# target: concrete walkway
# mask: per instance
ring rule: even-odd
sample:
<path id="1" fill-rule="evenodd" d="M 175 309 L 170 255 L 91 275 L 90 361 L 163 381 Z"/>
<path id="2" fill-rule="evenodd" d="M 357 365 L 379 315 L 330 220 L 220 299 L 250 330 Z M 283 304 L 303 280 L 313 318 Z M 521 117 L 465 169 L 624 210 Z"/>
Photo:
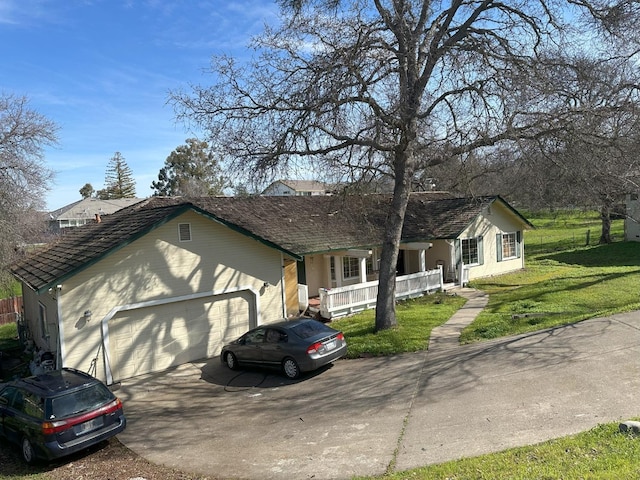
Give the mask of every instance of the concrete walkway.
<path id="1" fill-rule="evenodd" d="M 459 343 L 460 334 L 464 328 L 471 324 L 488 303 L 488 295 L 481 291 L 469 288 L 461 288 L 452 291 L 456 294 L 462 296 L 468 300 L 462 308 L 461 308 L 444 324 L 432 330 L 428 348 L 429 352 L 457 347 Z"/>

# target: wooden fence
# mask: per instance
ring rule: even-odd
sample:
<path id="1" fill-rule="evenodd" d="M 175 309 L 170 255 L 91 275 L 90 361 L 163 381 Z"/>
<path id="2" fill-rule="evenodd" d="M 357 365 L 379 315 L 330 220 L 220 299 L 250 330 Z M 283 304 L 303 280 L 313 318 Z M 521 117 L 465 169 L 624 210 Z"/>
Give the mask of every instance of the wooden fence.
<path id="1" fill-rule="evenodd" d="M 0 325 L 11 323 L 16 321 L 17 316 L 22 312 L 23 306 L 23 300 L 22 296 L 18 296 L 0 300 Z"/>

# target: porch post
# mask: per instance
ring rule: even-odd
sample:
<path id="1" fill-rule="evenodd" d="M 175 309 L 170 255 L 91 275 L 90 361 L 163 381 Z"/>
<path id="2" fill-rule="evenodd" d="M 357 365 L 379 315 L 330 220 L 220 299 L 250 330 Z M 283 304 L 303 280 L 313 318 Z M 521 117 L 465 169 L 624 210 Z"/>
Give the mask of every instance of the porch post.
<path id="1" fill-rule="evenodd" d="M 425 272 L 426 270 L 426 250 L 421 248 L 418 252 L 419 258 L 419 271 L 421 272 Z"/>
<path id="2" fill-rule="evenodd" d="M 359 267 L 360 279 L 359 283 L 364 283 L 367 281 L 366 270 L 366 262 L 367 258 L 363 257 L 359 259 Z"/>
<path id="3" fill-rule="evenodd" d="M 336 282 L 336 287 L 341 287 L 343 283 L 343 274 L 344 270 L 343 263 L 343 257 L 341 256 L 335 256 L 334 259 L 335 270 Z"/>
<path id="4" fill-rule="evenodd" d="M 326 282 L 327 288 L 331 288 L 332 286 L 331 266 L 331 262 L 332 256 L 328 255 L 325 255 L 324 258 L 325 258 L 326 274 L 327 275 Z M 335 265 L 335 259 L 334 261 L 334 267 Z"/>

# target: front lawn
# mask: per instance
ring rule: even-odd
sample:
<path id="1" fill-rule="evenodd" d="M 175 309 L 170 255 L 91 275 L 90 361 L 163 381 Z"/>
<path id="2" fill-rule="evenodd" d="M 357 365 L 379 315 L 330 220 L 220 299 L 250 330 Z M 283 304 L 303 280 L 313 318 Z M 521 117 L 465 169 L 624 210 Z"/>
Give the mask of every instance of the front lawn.
<path id="1" fill-rule="evenodd" d="M 586 479 L 601 480 L 634 480 L 640 478 L 640 439 L 636 436 L 619 432 L 618 423 L 600 425 L 588 431 L 572 436 L 552 440 L 536 445 L 509 449 L 499 453 L 478 456 L 386 475 L 382 477 L 366 477 L 390 480 L 402 480 L 406 479 L 419 480 L 521 480 L 544 479 L 582 480 Z"/>
<path id="2" fill-rule="evenodd" d="M 332 327 L 342 331 L 345 335 L 348 345 L 347 358 L 357 358 L 363 356 L 371 356 L 392 355 L 397 353 L 418 351 L 427 349 L 430 335 L 432 329 L 444 323 L 467 301 L 463 297 L 442 294 L 438 293 L 400 302 L 396 305 L 397 328 L 374 333 L 375 321 L 375 310 L 370 310 L 342 319 L 331 322 Z"/>
<path id="3" fill-rule="evenodd" d="M 464 330 L 460 340 L 464 343 L 521 333 L 573 323 L 587 319 L 640 309 L 640 244 L 636 242 L 616 242 L 606 245 L 584 246 L 558 250 L 559 245 L 571 244 L 572 239 L 598 223 L 596 213 L 591 213 L 591 224 L 581 211 L 573 220 L 565 213 L 556 224 L 544 216 L 542 221 L 531 220 L 534 224 L 543 226 L 525 233 L 526 267 L 523 271 L 485 279 L 475 280 L 470 285 L 489 294 L 489 303 L 473 324 Z M 615 221 L 612 230 L 617 238 L 622 238 L 622 221 Z M 530 241 L 535 244 L 535 248 L 531 248 Z"/>

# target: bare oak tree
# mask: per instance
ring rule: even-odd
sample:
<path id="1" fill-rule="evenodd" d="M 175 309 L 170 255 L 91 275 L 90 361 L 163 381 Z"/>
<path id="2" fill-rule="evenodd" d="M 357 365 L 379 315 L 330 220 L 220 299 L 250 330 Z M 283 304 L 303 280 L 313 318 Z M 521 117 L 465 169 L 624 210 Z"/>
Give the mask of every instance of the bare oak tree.
<path id="1" fill-rule="evenodd" d="M 282 21 L 253 40 L 255 57 L 246 64 L 224 56 L 214 58 L 211 67 L 213 78 L 211 86 L 193 86 L 190 92 L 173 92 L 170 96 L 179 118 L 196 123 L 209 132 L 210 144 L 228 155 L 230 166 L 257 176 L 276 175 L 303 161 L 317 172 L 326 170 L 339 171 L 352 178 L 386 175 L 393 179 L 391 210 L 382 244 L 375 330 L 395 327 L 395 274 L 402 228 L 414 173 L 459 154 L 488 147 L 510 139 L 533 138 L 558 128 L 558 116 L 550 116 L 543 103 L 539 104 L 533 92 L 519 90 L 527 79 L 535 79 L 537 58 L 551 45 L 568 47 L 580 11 L 607 21 L 611 30 L 617 27 L 610 4 L 545 0 L 520 1 L 462 0 L 440 1 L 410 0 L 282 0 Z"/>
<path id="2" fill-rule="evenodd" d="M 6 94 L 0 94 L 0 262 L 3 266 L 12 261 L 23 243 L 28 243 L 41 234 L 43 222 L 41 215 L 36 214 L 45 208 L 44 194 L 50 187 L 54 173 L 43 165 L 44 147 L 56 144 L 58 127 L 51 121 L 31 108 L 27 98 Z M 10 277 L 2 270 L 0 274 L 0 284 L 5 287 Z"/>

